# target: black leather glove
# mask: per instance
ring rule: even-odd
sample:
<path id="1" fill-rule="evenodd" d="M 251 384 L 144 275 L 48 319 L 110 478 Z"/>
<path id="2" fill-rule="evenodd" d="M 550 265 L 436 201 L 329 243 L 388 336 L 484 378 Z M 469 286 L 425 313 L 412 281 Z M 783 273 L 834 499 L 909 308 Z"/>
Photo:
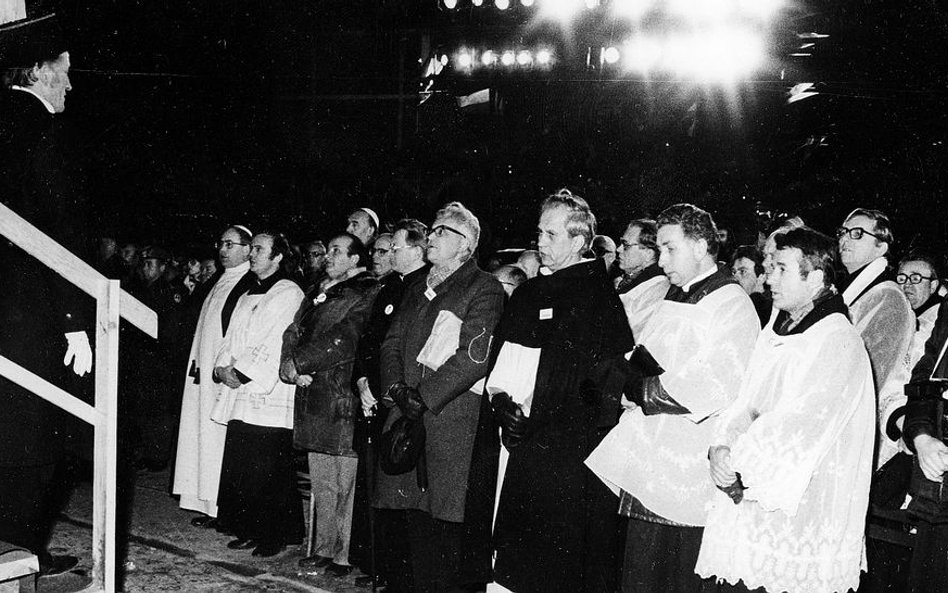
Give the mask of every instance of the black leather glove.
<path id="1" fill-rule="evenodd" d="M 422 417 L 425 411 L 428 409 L 416 388 L 408 386 L 401 381 L 392 385 L 387 392 L 386 396 L 392 399 L 406 417 L 412 420 L 416 420 Z"/>
<path id="2" fill-rule="evenodd" d="M 497 392 L 491 399 L 494 419 L 501 428 L 501 439 L 504 446 L 509 450 L 514 448 L 520 444 L 526 436 L 529 420 L 523 413 L 521 406 L 513 401 L 506 392 Z"/>
<path id="3" fill-rule="evenodd" d="M 663 374 L 664 370 L 658 362 L 654 358 L 644 345 L 638 343 L 633 349 L 629 362 L 642 376 L 647 377 L 657 376 Z"/>
<path id="4" fill-rule="evenodd" d="M 717 486 L 719 490 L 723 491 L 725 493 L 731 498 L 735 505 L 740 503 L 743 499 L 743 493 L 745 488 L 741 480 L 740 473 L 734 483 L 726 487 Z"/>

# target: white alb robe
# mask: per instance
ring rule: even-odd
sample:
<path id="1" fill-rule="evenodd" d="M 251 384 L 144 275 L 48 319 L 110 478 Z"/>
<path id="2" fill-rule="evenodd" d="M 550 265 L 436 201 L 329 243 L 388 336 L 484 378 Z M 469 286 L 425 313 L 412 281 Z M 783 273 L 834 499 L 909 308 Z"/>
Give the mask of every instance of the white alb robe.
<path id="1" fill-rule="evenodd" d="M 614 493 L 624 490 L 634 496 L 650 511 L 679 524 L 697 526 L 704 524 L 707 505 L 715 488 L 708 472 L 707 453 L 716 414 L 734 400 L 760 328 L 760 322 L 750 299 L 738 284 L 730 284 L 717 289 L 693 305 L 664 300 L 658 306 L 637 341 L 643 344 L 665 371 L 659 378 L 663 387 L 673 399 L 692 412 L 684 415 L 644 415 L 639 407 L 625 410 L 619 422 L 586 460 L 587 465 Z"/>
<path id="2" fill-rule="evenodd" d="M 212 379 L 214 361 L 224 339 L 221 318 L 222 310 L 229 295 L 239 281 L 249 270 L 249 262 L 226 270 L 214 285 L 203 303 L 189 357 L 188 370 L 194 365 L 198 370 L 200 383 L 196 384 L 193 376 L 186 374 L 182 400 L 173 488 L 173 493 L 180 495 L 180 508 L 200 512 L 213 517 L 217 517 L 217 498 L 226 428 L 210 419 L 219 387 Z"/>
<path id="3" fill-rule="evenodd" d="M 302 290 L 294 283 L 286 279 L 277 281 L 265 294 L 245 294 L 239 300 L 232 316 L 231 325 L 216 359 L 215 366 L 226 366 L 233 364 L 235 369 L 249 378 L 249 382 L 233 390 L 221 383 L 211 419 L 225 425 L 233 419 L 257 426 L 292 429 L 296 385 L 280 382 L 279 373 L 283 334 L 292 321 L 304 297 Z"/>
<path id="4" fill-rule="evenodd" d="M 886 270 L 887 263 L 884 257 L 879 257 L 865 267 L 842 294 L 844 302 L 848 307 L 853 325 L 862 337 L 869 356 L 875 381 L 878 404 L 878 438 L 876 467 L 880 467 L 901 449 L 901 441 L 895 442 L 888 438 L 885 429 L 890 416 L 907 401 L 903 388 L 910 379 L 911 369 L 907 363 L 907 355 L 915 329 L 915 316 L 907 299 L 898 285 L 892 281 L 880 282 L 859 295 L 870 283 Z"/>
<path id="5" fill-rule="evenodd" d="M 858 587 L 860 570 L 865 568 L 864 530 L 871 476 L 875 428 L 875 396 L 869 360 L 859 335 L 843 315 L 834 312 L 800 334 L 778 337 L 769 326 L 761 332 L 737 401 L 721 415 L 713 444 L 731 447 L 731 467 L 740 474 L 745 488 L 743 501 L 736 505 L 724 492 L 716 491 L 706 525 L 695 572 L 704 578 L 714 576 L 735 584 L 741 579 L 749 589 L 764 587 L 767 591 L 797 593 L 842 593 Z"/>
<path id="6" fill-rule="evenodd" d="M 634 337 L 638 340 L 644 328 L 654 311 L 663 300 L 668 291 L 670 284 L 666 276 L 658 275 L 645 281 L 619 296 L 621 301 Z"/>

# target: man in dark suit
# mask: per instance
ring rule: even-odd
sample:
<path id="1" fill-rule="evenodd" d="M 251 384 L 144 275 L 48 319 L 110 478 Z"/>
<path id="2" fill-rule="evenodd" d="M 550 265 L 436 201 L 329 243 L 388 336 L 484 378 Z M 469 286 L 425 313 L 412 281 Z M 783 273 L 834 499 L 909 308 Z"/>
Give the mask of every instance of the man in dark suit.
<path id="1" fill-rule="evenodd" d="M 71 88 L 69 77 L 70 58 L 49 16 L 0 29 L 0 72 L 4 89 L 0 92 L 0 200 L 72 252 L 82 254 L 87 246 L 83 216 L 86 210 L 71 139 L 58 115 L 65 109 L 65 95 Z M 64 487 L 57 474 L 64 456 L 71 419 L 58 408 L 7 379 L 0 376 L 0 381 L 0 476 L 0 539 L 28 548 L 39 557 L 42 574 L 56 574 L 72 568 L 78 560 L 70 556 L 52 557 L 45 548 L 57 509 Z M 91 327 L 92 302 L 76 288 L 21 249 L 4 240 L 0 242 L 0 278 L 5 286 L 0 293 L 0 353 L 22 366 L 73 393 L 82 388 L 78 379 L 62 367 L 72 362 L 74 374 L 82 377 L 91 369 L 92 357 L 86 330 Z"/>

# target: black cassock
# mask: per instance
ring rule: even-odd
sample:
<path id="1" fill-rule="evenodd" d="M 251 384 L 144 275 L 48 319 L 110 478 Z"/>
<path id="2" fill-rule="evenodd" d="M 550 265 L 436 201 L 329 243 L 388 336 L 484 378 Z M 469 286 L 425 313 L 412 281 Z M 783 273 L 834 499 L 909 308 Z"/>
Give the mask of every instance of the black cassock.
<path id="1" fill-rule="evenodd" d="M 584 460 L 618 419 L 620 394 L 630 369 L 623 355 L 633 348 L 633 338 L 621 304 L 600 260 L 580 263 L 523 284 L 514 293 L 495 332 L 492 368 L 505 342 L 540 350 L 527 439 L 511 450 L 498 505 L 492 544 L 496 554 L 493 580 L 517 593 L 560 591 L 584 593 L 616 590 L 618 533 L 617 499 L 584 464 Z"/>

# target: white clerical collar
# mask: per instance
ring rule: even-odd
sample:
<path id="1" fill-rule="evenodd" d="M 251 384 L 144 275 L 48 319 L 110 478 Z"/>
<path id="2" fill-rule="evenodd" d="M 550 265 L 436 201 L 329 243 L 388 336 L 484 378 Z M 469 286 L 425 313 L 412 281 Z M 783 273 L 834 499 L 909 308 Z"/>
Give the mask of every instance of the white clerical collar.
<path id="1" fill-rule="evenodd" d="M 718 270 L 716 266 L 713 266 L 706 271 L 697 275 L 684 285 L 681 288 L 683 292 L 689 292 L 691 287 L 696 283 L 709 277 Z"/>
<path id="2" fill-rule="evenodd" d="M 224 271 L 223 276 L 233 276 L 238 275 L 242 276 L 248 272 L 250 267 L 249 261 L 241 263 L 237 266 L 229 268 L 225 268 Z"/>
<path id="3" fill-rule="evenodd" d="M 22 91 L 28 93 L 32 95 L 42 102 L 44 106 L 50 114 L 56 114 L 55 110 L 51 103 L 31 89 L 30 87 L 25 87 L 18 85 L 11 85 L 11 89 Z"/>
<path id="4" fill-rule="evenodd" d="M 887 265 L 887 261 L 883 255 L 876 259 L 864 267 L 860 273 L 856 276 L 843 293 L 842 296 L 844 303 L 848 306 L 881 274 L 886 270 Z"/>

